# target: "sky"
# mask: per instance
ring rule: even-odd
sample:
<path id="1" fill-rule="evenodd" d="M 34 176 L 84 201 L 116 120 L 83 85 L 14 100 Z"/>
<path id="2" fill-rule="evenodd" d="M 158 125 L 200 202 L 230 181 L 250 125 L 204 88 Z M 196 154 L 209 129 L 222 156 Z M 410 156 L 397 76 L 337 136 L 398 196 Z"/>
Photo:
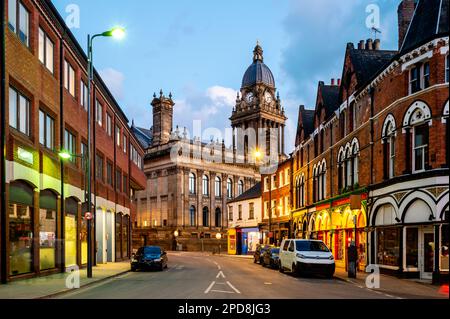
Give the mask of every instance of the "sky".
<path id="1" fill-rule="evenodd" d="M 172 91 L 174 102 L 174 124 L 192 130 L 194 120 L 201 120 L 203 129 L 213 127 L 223 131 L 231 125 L 229 120 L 245 71 L 252 62 L 253 52 L 257 39 L 264 50 L 264 61 L 273 72 L 278 90 L 287 115 L 286 148 L 287 154 L 293 150 L 296 131 L 299 105 L 304 105 L 309 109 L 314 109 L 318 82 L 330 83 L 331 78 L 341 78 L 346 44 L 375 37 L 371 27 L 374 23 L 381 32 L 378 36 L 381 40 L 381 49 L 396 50 L 398 45 L 397 24 L 397 7 L 400 0 L 236 0 L 166 0 L 162 1 L 148 0 L 52 0 L 83 48 L 86 48 L 87 34 L 101 33 L 118 24 L 126 28 L 127 36 L 121 41 L 105 38 L 96 38 L 94 46 L 94 64 L 130 121 L 134 120 L 135 125 L 149 129 L 152 125 L 152 110 L 150 104 L 155 91 L 158 95 L 161 88 L 166 96 Z"/>

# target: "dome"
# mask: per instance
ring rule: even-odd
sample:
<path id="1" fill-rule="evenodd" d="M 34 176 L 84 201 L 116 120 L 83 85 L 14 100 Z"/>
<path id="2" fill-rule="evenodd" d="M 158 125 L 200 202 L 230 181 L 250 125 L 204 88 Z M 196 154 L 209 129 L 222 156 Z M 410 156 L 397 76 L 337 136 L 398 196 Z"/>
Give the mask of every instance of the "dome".
<path id="1" fill-rule="evenodd" d="M 275 82 L 274 77 L 271 71 L 268 66 L 264 64 L 263 59 L 263 51 L 259 44 L 255 48 L 254 53 L 253 64 L 249 66 L 249 67 L 245 73 L 243 78 L 242 85 L 243 88 L 257 84 L 263 84 L 267 85 L 271 87 L 275 87 Z"/>

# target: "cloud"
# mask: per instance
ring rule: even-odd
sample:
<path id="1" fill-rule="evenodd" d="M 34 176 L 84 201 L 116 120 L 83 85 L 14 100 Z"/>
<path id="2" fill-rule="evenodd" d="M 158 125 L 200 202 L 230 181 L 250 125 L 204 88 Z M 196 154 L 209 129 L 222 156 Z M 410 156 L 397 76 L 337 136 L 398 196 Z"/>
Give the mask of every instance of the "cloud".
<path id="1" fill-rule="evenodd" d="M 230 122 L 228 119 L 231 115 L 236 102 L 237 90 L 216 85 L 201 91 L 191 85 L 186 85 L 183 90 L 183 94 L 184 98 L 180 99 L 175 99 L 174 116 L 174 126 L 178 125 L 181 128 L 186 127 L 191 133 L 191 137 L 193 134 L 193 125 L 194 121 L 201 121 L 202 130 L 209 128 L 216 128 L 224 134 L 226 128 L 230 128 Z"/>
<path id="2" fill-rule="evenodd" d="M 100 74 L 102 78 L 113 95 L 116 99 L 121 100 L 124 98 L 124 81 L 125 77 L 124 77 L 123 73 L 120 72 L 112 68 L 107 68 L 98 72 L 100 73 Z"/>

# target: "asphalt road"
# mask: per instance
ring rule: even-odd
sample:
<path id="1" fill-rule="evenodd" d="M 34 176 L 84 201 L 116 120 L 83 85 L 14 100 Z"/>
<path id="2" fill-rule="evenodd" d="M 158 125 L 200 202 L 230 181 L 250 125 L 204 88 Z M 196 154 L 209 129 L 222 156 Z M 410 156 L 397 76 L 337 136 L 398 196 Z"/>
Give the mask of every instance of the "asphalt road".
<path id="1" fill-rule="evenodd" d="M 335 278 L 331 280 L 318 277 L 295 277 L 287 273 L 282 274 L 275 270 L 267 269 L 253 263 L 252 259 L 213 256 L 191 253 L 181 252 L 177 253 L 169 253 L 169 268 L 162 272 L 130 272 L 115 278 L 84 288 L 55 297 L 63 299 L 342 299 L 392 299 L 401 297 L 382 294 Z"/>

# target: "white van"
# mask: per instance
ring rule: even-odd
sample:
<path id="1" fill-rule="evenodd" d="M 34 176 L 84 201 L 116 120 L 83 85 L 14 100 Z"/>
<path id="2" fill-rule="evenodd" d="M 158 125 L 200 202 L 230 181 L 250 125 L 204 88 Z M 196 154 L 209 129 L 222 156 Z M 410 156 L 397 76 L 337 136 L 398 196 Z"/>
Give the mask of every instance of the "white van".
<path id="1" fill-rule="evenodd" d="M 281 243 L 279 258 L 280 266 L 279 271 L 283 272 L 286 270 L 290 271 L 296 274 L 315 273 L 319 273 L 324 275 L 329 278 L 332 278 L 335 272 L 335 261 L 333 255 L 326 245 L 322 241 L 314 240 L 286 239 Z"/>

